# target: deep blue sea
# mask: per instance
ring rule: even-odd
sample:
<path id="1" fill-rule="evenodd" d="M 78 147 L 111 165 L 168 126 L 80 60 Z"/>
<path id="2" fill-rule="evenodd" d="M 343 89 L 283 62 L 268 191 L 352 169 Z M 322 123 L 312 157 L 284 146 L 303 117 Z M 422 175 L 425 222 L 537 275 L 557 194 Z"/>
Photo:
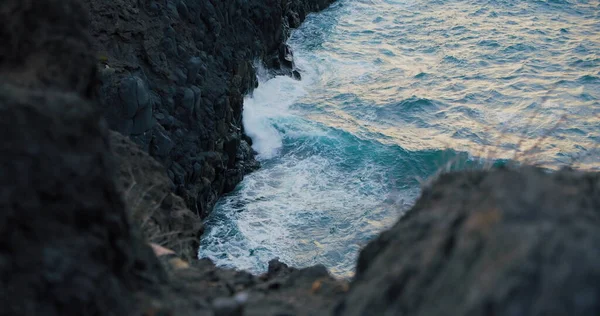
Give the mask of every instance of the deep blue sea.
<path id="1" fill-rule="evenodd" d="M 418 197 L 422 183 L 444 168 L 483 168 L 497 162 L 521 162 L 539 164 L 551 169 L 566 165 L 595 170 L 600 164 L 597 147 L 600 142 L 600 1 L 550 0 L 418 0 L 340 0 L 326 11 L 310 16 L 289 40 L 304 79 L 296 81 L 286 77 L 264 78 L 256 91 L 244 101 L 244 123 L 262 163 L 261 169 L 247 176 L 233 193 L 221 199 L 207 222 L 207 231 L 202 238 L 199 256 L 212 258 L 219 265 L 262 272 L 274 257 L 296 267 L 323 264 L 335 275 L 345 277 L 352 275 L 358 251 L 372 238 L 395 222 Z"/>

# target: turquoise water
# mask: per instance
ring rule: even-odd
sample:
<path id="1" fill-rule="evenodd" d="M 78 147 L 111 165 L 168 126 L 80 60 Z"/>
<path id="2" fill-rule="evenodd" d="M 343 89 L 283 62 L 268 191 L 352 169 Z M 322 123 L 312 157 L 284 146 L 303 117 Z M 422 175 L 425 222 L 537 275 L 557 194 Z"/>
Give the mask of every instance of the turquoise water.
<path id="1" fill-rule="evenodd" d="M 540 164 L 552 169 L 569 164 L 581 168 L 598 168 L 600 159 L 595 150 L 600 138 L 600 1 L 480 1 L 434 0 L 411 1 L 389 0 L 341 0 L 325 11 L 311 16 L 289 39 L 304 80 L 278 77 L 263 81 L 253 95 L 246 98 L 244 108 L 244 124 L 264 167 L 246 178 L 232 194 L 221 199 L 207 223 L 208 230 L 202 238 L 199 256 L 212 258 L 217 264 L 261 273 L 273 257 L 298 267 L 322 263 L 338 276 L 351 276 L 359 249 L 377 234 L 394 223 L 418 196 L 422 182 L 450 163 L 456 167 L 480 167 L 495 161 L 515 161 Z"/>

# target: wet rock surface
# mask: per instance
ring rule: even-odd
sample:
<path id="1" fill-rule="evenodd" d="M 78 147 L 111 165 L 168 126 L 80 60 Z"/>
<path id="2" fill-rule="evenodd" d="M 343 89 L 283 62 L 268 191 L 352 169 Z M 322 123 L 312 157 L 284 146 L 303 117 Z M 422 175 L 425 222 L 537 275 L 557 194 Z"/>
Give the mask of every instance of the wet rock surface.
<path id="1" fill-rule="evenodd" d="M 92 20 L 91 27 L 99 68 L 98 96 L 111 129 L 131 138 L 153 157 L 165 166 L 176 193 L 182 197 L 190 209 L 204 218 L 211 210 L 218 197 L 234 189 L 244 175 L 258 167 L 241 124 L 243 96 L 251 92 L 257 85 L 254 63 L 262 61 L 272 74 L 294 75 L 293 53 L 285 44 L 291 28 L 299 26 L 308 13 L 326 8 L 334 0 L 268 0 L 254 1 L 226 0 L 222 1 L 192 0 L 139 1 L 135 0 L 84 0 Z"/>
<path id="2" fill-rule="evenodd" d="M 565 171 L 549 174 L 535 167 L 515 170 L 498 170 L 443 175 L 432 187 L 426 189 L 414 208 L 391 229 L 383 233 L 362 251 L 358 263 L 356 277 L 351 286 L 351 292 L 338 307 L 337 315 L 597 315 L 600 311 L 600 233 L 600 175 L 596 174 Z"/>

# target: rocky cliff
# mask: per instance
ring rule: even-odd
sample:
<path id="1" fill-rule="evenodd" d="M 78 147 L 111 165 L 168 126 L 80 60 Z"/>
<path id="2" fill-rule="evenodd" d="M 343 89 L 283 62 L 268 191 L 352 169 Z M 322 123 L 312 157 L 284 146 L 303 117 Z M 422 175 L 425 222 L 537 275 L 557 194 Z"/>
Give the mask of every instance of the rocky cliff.
<path id="1" fill-rule="evenodd" d="M 0 124 L 3 130 L 0 139 L 0 315 L 80 315 L 84 314 L 129 315 L 136 312 L 135 293 L 166 281 L 167 277 L 159 262 L 125 212 L 122 198 L 114 183 L 108 133 L 104 119 L 90 99 L 95 67 L 94 56 L 87 30 L 89 23 L 81 5 L 73 1 L 0 1 L 0 70 Z"/>
<path id="2" fill-rule="evenodd" d="M 564 170 L 550 174 L 546 171 L 534 168 L 512 169 L 455 173 L 441 176 L 431 187 L 424 190 L 416 205 L 394 227 L 380 235 L 361 252 L 351 292 L 338 307 L 337 315 L 598 315 L 600 311 L 600 174 Z"/>
<path id="3" fill-rule="evenodd" d="M 165 166 L 175 192 L 184 199 L 190 209 L 201 217 L 206 216 L 220 195 L 232 190 L 245 174 L 258 166 L 250 146 L 251 140 L 244 136 L 241 120 L 243 97 L 257 86 L 254 63 L 261 62 L 273 73 L 300 76 L 294 70 L 293 55 L 286 42 L 291 30 L 302 22 L 308 13 L 326 8 L 334 0 L 263 0 L 259 1 L 229 0 L 84 0 L 84 4 L 91 17 L 91 31 L 100 73 L 97 87 L 99 102 L 104 111 L 110 128 L 130 138 Z"/>
<path id="4" fill-rule="evenodd" d="M 125 137 L 110 131 L 97 104 L 97 58 L 93 51 L 87 15 L 90 2 L 83 6 L 79 0 L 3 0 L 0 9 L 0 97 L 0 193 L 0 315 L 331 315 L 599 315 L 600 311 L 600 174 L 566 170 L 550 173 L 536 168 L 502 169 L 444 174 L 426 189 L 414 207 L 390 229 L 371 242 L 359 255 L 356 277 L 349 283 L 331 278 L 323 265 L 297 270 L 274 260 L 269 263 L 269 271 L 262 276 L 215 267 L 209 260 L 180 259 L 194 249 L 187 244 L 177 248 L 177 242 L 196 237 L 186 234 L 196 229 L 197 213 L 184 208 L 184 201 L 171 193 L 171 182 L 159 163 Z M 115 91 L 135 79 L 136 98 L 148 82 L 114 72 L 102 85 L 120 82 Z M 177 251 L 172 251 L 148 242 L 150 238 Z"/>
<path id="5" fill-rule="evenodd" d="M 210 262 L 191 259 L 189 264 L 175 257 L 196 249 L 167 243 L 178 241 L 186 243 L 188 232 L 197 233 L 195 213 L 188 210 L 182 200 L 171 193 L 170 183 L 162 166 L 125 137 L 110 131 L 95 99 L 96 63 L 86 8 L 78 0 L 7 0 L 0 3 L 0 39 L 5 44 L 0 47 L 0 123 L 5 131 L 0 136 L 0 315 L 237 315 L 243 307 L 249 315 L 281 314 L 285 312 L 316 313 L 329 309 L 346 289 L 344 284 L 331 278 L 324 267 L 296 270 L 274 261 L 268 274 L 259 277 L 243 272 L 219 269 Z M 149 238 L 177 250 L 178 254 L 160 251 L 161 247 L 148 245 Z"/>

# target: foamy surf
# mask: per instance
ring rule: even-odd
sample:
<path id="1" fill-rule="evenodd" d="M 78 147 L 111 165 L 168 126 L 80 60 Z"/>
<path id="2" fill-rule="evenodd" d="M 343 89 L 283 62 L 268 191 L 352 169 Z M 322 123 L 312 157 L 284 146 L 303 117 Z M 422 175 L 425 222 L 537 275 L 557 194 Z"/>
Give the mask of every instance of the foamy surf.
<path id="1" fill-rule="evenodd" d="M 561 165 L 578 155 L 597 166 L 598 114 L 600 95 L 598 44 L 594 37 L 597 18 L 595 4 L 583 2 L 566 4 L 542 1 L 442 1 L 339 0 L 329 9 L 308 18 L 289 40 L 304 76 L 302 82 L 281 76 L 262 82 L 254 94 L 245 100 L 244 125 L 264 166 L 246 178 L 235 191 L 221 200 L 207 222 L 207 230 L 201 241 L 200 256 L 210 258 L 220 265 L 262 272 L 270 259 L 276 257 L 298 268 L 322 262 L 335 275 L 347 276 L 352 273 L 359 249 L 373 237 L 395 222 L 405 208 L 414 202 L 419 192 L 419 179 L 427 179 L 451 162 L 457 165 L 487 164 L 521 155 L 534 149 L 536 159 L 553 166 Z M 569 122 L 553 127 L 566 114 Z"/>
<path id="2" fill-rule="evenodd" d="M 291 116 L 290 107 L 300 98 L 306 94 L 306 89 L 307 81 L 299 81 L 286 76 L 279 76 L 269 79 L 261 63 L 258 63 L 258 74 L 259 86 L 252 94 L 244 99 L 243 120 L 244 127 L 247 135 L 251 137 L 253 141 L 253 148 L 258 154 L 258 160 L 270 159 L 276 156 L 280 151 L 283 145 L 282 140 L 283 136 L 281 131 L 278 128 L 278 123 L 286 117 Z"/>
<path id="3" fill-rule="evenodd" d="M 259 273 L 265 270 L 268 261 L 276 257 L 290 265 L 305 266 L 321 263 L 329 267 L 334 274 L 350 277 L 358 251 L 368 239 L 392 223 L 400 214 L 404 201 L 413 201 L 418 190 L 390 190 L 389 167 L 375 160 L 382 156 L 379 151 L 390 151 L 387 156 L 393 156 L 394 149 L 361 140 L 349 133 L 305 119 L 294 108 L 311 89 L 311 84 L 318 81 L 318 73 L 299 56 L 298 63 L 304 66 L 303 80 L 299 81 L 286 77 L 277 77 L 262 82 L 252 95 L 244 100 L 244 126 L 263 165 L 261 169 L 247 176 L 237 190 L 220 201 L 207 221 L 208 230 L 203 237 L 199 257 L 209 257 L 218 264 Z"/>

